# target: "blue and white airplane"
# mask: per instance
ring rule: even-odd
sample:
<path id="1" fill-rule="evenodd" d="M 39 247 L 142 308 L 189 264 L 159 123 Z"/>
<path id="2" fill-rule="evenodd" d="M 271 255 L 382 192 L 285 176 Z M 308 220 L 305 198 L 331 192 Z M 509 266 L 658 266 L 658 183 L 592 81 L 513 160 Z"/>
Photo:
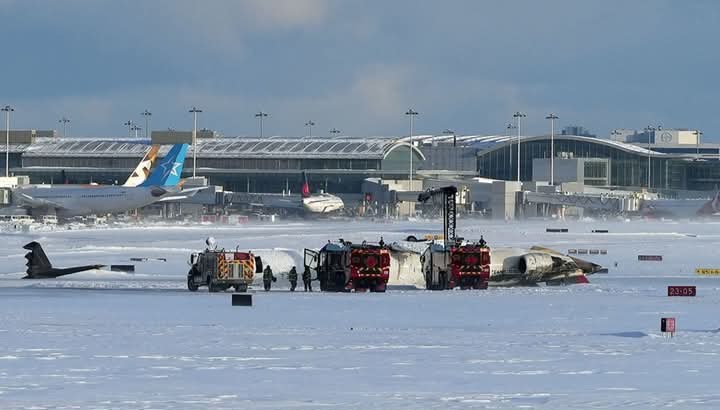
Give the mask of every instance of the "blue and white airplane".
<path id="1" fill-rule="evenodd" d="M 156 202 L 173 198 L 182 193 L 181 175 L 188 146 L 187 144 L 175 144 L 145 181 L 136 186 L 92 185 L 28 185 L 15 188 L 12 192 L 13 204 L 26 209 L 32 216 L 49 215 L 56 215 L 60 217 L 99 215 L 122 212 L 142 207 Z"/>

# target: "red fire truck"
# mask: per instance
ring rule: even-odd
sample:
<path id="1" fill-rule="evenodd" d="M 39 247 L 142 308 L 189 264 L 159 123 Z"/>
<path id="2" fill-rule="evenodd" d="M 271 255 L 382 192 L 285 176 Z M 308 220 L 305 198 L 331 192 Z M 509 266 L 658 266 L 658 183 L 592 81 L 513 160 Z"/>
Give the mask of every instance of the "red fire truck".
<path id="1" fill-rule="evenodd" d="M 315 272 L 322 291 L 358 291 L 385 292 L 389 278 L 390 260 L 390 251 L 383 245 L 365 243 L 357 244 L 341 240 L 337 242 L 330 242 L 318 251 L 305 248 L 304 257 L 304 264 Z"/>

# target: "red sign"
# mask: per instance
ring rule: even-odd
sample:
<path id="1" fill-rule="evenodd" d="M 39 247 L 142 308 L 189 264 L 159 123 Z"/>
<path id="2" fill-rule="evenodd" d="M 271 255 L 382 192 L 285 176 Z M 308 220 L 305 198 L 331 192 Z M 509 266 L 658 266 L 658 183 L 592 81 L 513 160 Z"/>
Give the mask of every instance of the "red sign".
<path id="1" fill-rule="evenodd" d="M 661 332 L 670 333 L 675 333 L 676 329 L 676 323 L 675 318 L 661 318 Z"/>
<path id="2" fill-rule="evenodd" d="M 668 286 L 667 291 L 669 296 L 687 296 L 692 297 L 696 296 L 696 286 Z"/>
<path id="3" fill-rule="evenodd" d="M 641 261 L 662 261 L 662 255 L 638 255 L 638 260 Z"/>

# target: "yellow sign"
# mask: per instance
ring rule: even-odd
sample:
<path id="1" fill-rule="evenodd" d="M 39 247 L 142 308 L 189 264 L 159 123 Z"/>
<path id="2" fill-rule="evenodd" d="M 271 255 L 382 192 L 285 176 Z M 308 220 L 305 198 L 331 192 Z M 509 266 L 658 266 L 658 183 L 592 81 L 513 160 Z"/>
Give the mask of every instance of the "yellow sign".
<path id="1" fill-rule="evenodd" d="M 708 268 L 695 268 L 695 273 L 699 275 L 715 275 L 720 276 L 720 269 Z"/>

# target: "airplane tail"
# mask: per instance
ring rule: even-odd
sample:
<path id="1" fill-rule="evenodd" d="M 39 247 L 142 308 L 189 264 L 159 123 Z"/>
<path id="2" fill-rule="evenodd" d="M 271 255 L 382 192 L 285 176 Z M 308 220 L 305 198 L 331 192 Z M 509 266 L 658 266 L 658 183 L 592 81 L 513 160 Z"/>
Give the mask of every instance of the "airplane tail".
<path id="1" fill-rule="evenodd" d="M 155 169 L 144 182 L 139 185 L 144 187 L 151 186 L 176 186 L 180 181 L 185 158 L 189 144 L 175 144 L 164 158 L 163 158 Z"/>
<path id="2" fill-rule="evenodd" d="M 720 212 L 720 191 L 718 191 L 714 197 L 714 198 L 710 200 L 701 207 L 696 213 L 700 216 L 709 216 L 714 214 Z"/>
<path id="3" fill-rule="evenodd" d="M 131 174 L 123 185 L 126 187 L 135 187 L 143 183 L 147 179 L 154 164 L 157 158 L 160 147 L 159 145 L 153 145 L 140 162 L 136 168 Z"/>
<path id="4" fill-rule="evenodd" d="M 24 249 L 31 250 L 24 256 L 27 260 L 26 267 L 27 265 L 27 272 L 26 270 L 27 277 L 32 278 L 41 272 L 45 272 L 52 268 L 52 266 L 41 246 L 38 242 L 33 241 L 23 246 Z"/>
<path id="5" fill-rule="evenodd" d="M 309 185 L 306 173 L 307 172 L 303 171 L 302 174 L 303 181 L 301 190 L 301 194 L 302 198 L 307 198 L 311 196 Z"/>

